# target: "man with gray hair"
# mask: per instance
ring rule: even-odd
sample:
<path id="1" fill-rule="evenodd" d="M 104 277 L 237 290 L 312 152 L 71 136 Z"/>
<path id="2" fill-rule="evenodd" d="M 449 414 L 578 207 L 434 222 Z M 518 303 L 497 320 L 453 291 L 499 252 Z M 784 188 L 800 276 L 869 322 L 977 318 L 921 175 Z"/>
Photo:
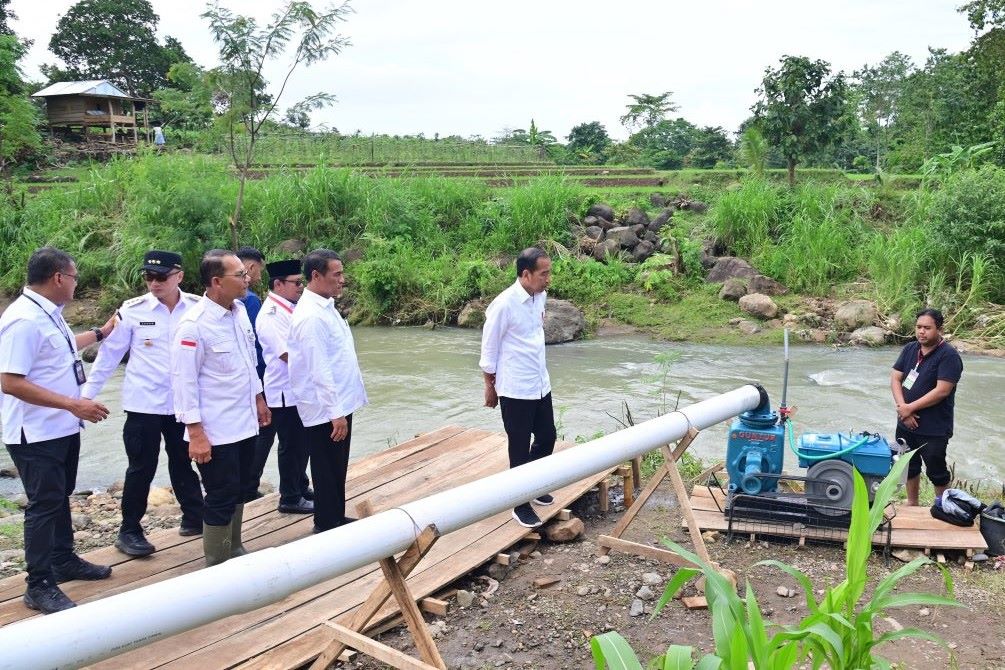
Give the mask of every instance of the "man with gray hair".
<path id="1" fill-rule="evenodd" d="M 0 388 L 2 395 L 3 440 L 21 478 L 29 502 L 24 515 L 24 545 L 27 568 L 27 589 L 23 600 L 29 608 L 48 614 L 76 606 L 56 584 L 75 579 L 94 580 L 109 578 L 112 569 L 85 561 L 75 553 L 69 498 L 75 487 L 83 421 L 98 422 L 109 416 L 106 406 L 81 396 L 80 388 L 86 381 L 79 350 L 105 338 L 114 328 L 114 317 L 101 327 L 73 335 L 62 313 L 64 305 L 72 300 L 79 280 L 74 258 L 60 250 L 46 246 L 33 253 L 27 264 L 27 284 L 20 295 L 0 317 Z"/>

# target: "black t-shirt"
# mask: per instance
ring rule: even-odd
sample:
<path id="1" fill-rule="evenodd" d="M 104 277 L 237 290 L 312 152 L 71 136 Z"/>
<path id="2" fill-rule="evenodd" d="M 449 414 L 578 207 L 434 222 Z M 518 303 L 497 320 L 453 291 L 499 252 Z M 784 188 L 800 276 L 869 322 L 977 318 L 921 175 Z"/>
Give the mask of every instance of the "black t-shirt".
<path id="1" fill-rule="evenodd" d="M 939 380 L 958 384 L 963 372 L 963 361 L 956 349 L 944 341 L 926 356 L 922 357 L 919 365 L 920 344 L 916 341 L 906 344 L 893 367 L 904 374 L 904 380 L 917 365 L 918 376 L 911 389 L 902 388 L 905 401 L 911 403 L 934 389 Z M 918 427 L 913 434 L 935 437 L 951 437 L 953 433 L 954 406 L 956 386 L 942 402 L 935 405 L 918 411 Z M 906 426 L 898 420 L 898 425 L 906 430 Z"/>

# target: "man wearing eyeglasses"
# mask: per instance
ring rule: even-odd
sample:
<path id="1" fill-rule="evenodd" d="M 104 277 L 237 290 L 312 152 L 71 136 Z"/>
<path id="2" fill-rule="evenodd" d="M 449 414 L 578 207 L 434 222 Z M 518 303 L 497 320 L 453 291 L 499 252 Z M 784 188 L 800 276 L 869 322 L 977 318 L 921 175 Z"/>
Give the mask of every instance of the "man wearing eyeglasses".
<path id="1" fill-rule="evenodd" d="M 267 264 L 270 290 L 258 314 L 255 326 L 266 366 L 263 382 L 265 399 L 272 415 L 271 429 L 263 428 L 260 432 L 256 445 L 254 473 L 249 485 L 252 496 L 256 492 L 275 437 L 279 443 L 277 457 L 280 496 L 278 510 L 283 513 L 310 514 L 314 511 L 306 470 L 308 461 L 306 433 L 291 394 L 288 367 L 288 338 L 293 311 L 303 292 L 303 280 L 300 260 L 284 260 Z"/>
<path id="2" fill-rule="evenodd" d="M 24 546 L 27 569 L 27 587 L 23 602 L 30 608 L 48 614 L 76 606 L 56 584 L 74 579 L 93 580 L 109 578 L 112 567 L 92 564 L 75 554 L 69 500 L 75 486 L 80 446 L 80 434 L 84 420 L 95 423 L 108 417 L 106 406 L 81 396 L 80 388 L 86 381 L 79 350 L 113 333 L 114 317 L 101 327 L 74 335 L 62 315 L 63 307 L 73 299 L 79 276 L 73 257 L 60 250 L 47 246 L 34 252 L 27 264 L 27 284 L 18 298 L 0 315 L 0 385 L 2 404 L 3 441 L 17 468 L 29 502 L 25 511 Z"/>
<path id="3" fill-rule="evenodd" d="M 182 512 L 180 534 L 187 537 L 202 534 L 203 500 L 200 482 L 188 456 L 188 445 L 184 439 L 185 426 L 176 420 L 170 378 L 171 346 L 181 318 L 200 298 L 180 290 L 179 286 L 184 277 L 181 255 L 169 251 L 151 250 L 144 255 L 141 271 L 149 292 L 125 301 L 117 312 L 119 324 L 100 348 L 90 371 L 90 378 L 81 391 L 83 397 L 94 399 L 127 353 L 129 357 L 122 386 L 122 406 L 127 416 L 123 429 L 123 440 L 128 462 L 122 493 L 121 506 L 122 521 L 115 546 L 129 556 L 147 556 L 156 549 L 145 537 L 141 520 L 146 511 L 150 487 L 156 473 L 162 435 L 167 456 L 170 481 Z"/>
<path id="4" fill-rule="evenodd" d="M 204 255 L 200 265 L 200 278 L 206 290 L 204 296 L 181 318 L 172 348 L 172 385 L 176 418 L 186 425 L 190 456 L 199 468 L 205 490 L 203 545 L 207 568 L 245 553 L 241 536 L 246 485 L 252 474 L 255 442 L 260 428 L 272 422 L 270 412 L 265 402 L 255 360 L 255 336 L 241 298 L 248 289 L 248 273 L 238 257 L 232 251 L 212 250 Z"/>

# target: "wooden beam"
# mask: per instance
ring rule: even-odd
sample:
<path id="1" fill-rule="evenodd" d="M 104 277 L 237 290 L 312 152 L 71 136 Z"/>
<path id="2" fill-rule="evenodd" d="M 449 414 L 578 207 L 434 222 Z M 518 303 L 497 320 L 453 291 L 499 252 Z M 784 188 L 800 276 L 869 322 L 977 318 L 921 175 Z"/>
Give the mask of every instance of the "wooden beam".
<path id="1" fill-rule="evenodd" d="M 571 510 L 566 508 L 559 511 L 557 518 L 562 521 L 567 521 L 571 518 L 572 514 Z"/>
<path id="2" fill-rule="evenodd" d="M 445 617 L 449 611 L 449 602 L 432 597 L 427 597 L 420 600 L 419 605 L 421 610 L 434 616 Z"/>
<path id="3" fill-rule="evenodd" d="M 362 634 L 356 632 L 340 624 L 330 621 L 325 624 L 331 628 L 335 637 L 346 646 L 350 646 L 367 655 L 400 670 L 439 670 L 445 666 L 432 665 L 411 657 L 406 654 L 376 641 Z"/>
<path id="4" fill-rule="evenodd" d="M 638 486 L 642 487 L 641 461 L 641 457 L 636 457 L 631 460 L 632 475 L 634 483 Z"/>
<path id="5" fill-rule="evenodd" d="M 601 534 L 596 540 L 599 545 L 618 551 L 656 560 L 674 565 L 686 567 L 698 567 L 686 559 L 671 551 L 664 549 L 625 540 Z"/>
<path id="6" fill-rule="evenodd" d="M 668 470 L 669 477 L 688 527 L 692 542 L 698 556 L 708 564 L 712 562 L 694 514 L 686 488 L 676 463 L 672 463 Z M 697 436 L 698 431 L 692 427 L 684 439 L 690 443 Z M 673 455 L 665 445 L 663 451 L 666 459 L 672 459 Z"/>
<path id="7" fill-rule="evenodd" d="M 609 512 L 609 484 L 605 478 L 598 483 L 599 495 L 599 511 L 605 514 Z"/>

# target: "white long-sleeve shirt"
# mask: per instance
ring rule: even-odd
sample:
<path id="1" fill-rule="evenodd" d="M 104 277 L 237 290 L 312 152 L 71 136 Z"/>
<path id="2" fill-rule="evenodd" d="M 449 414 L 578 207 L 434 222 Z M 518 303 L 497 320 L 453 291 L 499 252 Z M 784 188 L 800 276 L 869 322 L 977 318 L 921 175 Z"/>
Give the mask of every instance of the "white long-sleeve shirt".
<path id="1" fill-rule="evenodd" d="M 257 316 L 255 326 L 266 367 L 263 379 L 264 395 L 268 407 L 289 407 L 294 405 L 290 387 L 288 363 L 280 357 L 288 352 L 288 340 L 293 311 L 295 304 L 270 291 Z"/>
<path id="2" fill-rule="evenodd" d="M 176 419 L 185 424 L 201 423 L 211 445 L 230 444 L 257 435 L 259 430 L 256 397 L 262 390 L 256 367 L 255 335 L 243 304 L 236 299 L 228 311 L 204 295 L 183 317 L 176 332 L 172 358 L 172 382 Z"/>
<path id="3" fill-rule="evenodd" d="M 174 415 L 174 406 L 170 372 L 172 348 L 179 323 L 187 310 L 199 302 L 199 296 L 182 292 L 174 309 L 170 310 L 150 292 L 125 301 L 117 312 L 118 321 L 112 332 L 101 344 L 96 358 L 89 371 L 88 380 L 81 390 L 82 397 L 94 399 L 114 372 L 127 351 L 129 356 L 122 387 L 122 406 L 125 411 L 161 415 Z"/>
<path id="4" fill-rule="evenodd" d="M 28 381 L 50 391 L 75 399 L 81 396 L 73 368 L 74 361 L 79 358 L 73 333 L 62 315 L 62 306 L 56 305 L 37 292 L 25 287 L 22 294 L 0 315 L 0 372 L 21 375 Z M 1 393 L 2 404 L 3 442 L 8 445 L 20 445 L 22 440 L 22 431 L 26 442 L 32 443 L 65 437 L 80 432 L 83 423 L 69 411 L 27 403 L 11 395 Z"/>
<path id="5" fill-rule="evenodd" d="M 543 321 L 547 296 L 545 291 L 531 296 L 517 280 L 493 300 L 486 311 L 486 320 L 483 326 L 480 367 L 486 373 L 495 375 L 495 389 L 499 396 L 517 399 L 541 399 L 551 391 L 550 378 L 546 366 Z"/>
<path id="6" fill-rule="evenodd" d="M 367 398 L 355 350 L 353 337 L 348 325 L 335 308 L 333 299 L 323 297 L 306 288 L 293 311 L 288 344 L 288 360 L 292 394 L 304 427 L 316 426 L 351 414 L 367 404 Z"/>

